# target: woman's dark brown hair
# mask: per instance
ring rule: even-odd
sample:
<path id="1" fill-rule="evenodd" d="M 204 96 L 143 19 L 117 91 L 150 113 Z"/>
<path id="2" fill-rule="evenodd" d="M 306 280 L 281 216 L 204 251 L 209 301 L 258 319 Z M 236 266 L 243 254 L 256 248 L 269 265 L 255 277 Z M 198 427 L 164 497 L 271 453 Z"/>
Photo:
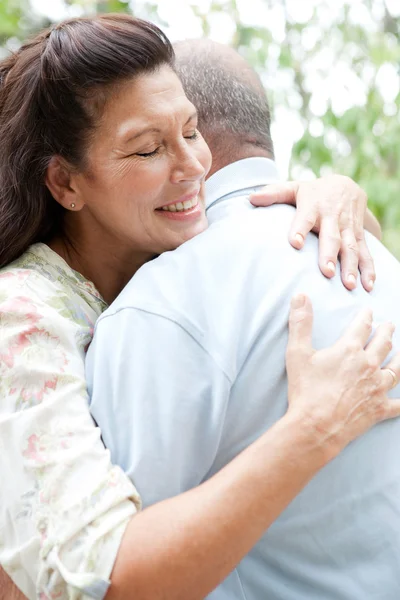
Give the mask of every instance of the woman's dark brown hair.
<path id="1" fill-rule="evenodd" d="M 93 18 L 72 19 L 43 32 L 25 44 L 14 54 L 0 62 L 0 268 L 20 256 L 33 242 L 49 240 L 62 230 L 64 209 L 53 199 L 45 184 L 45 175 L 50 160 L 55 154 L 61 157 L 73 168 L 84 169 L 87 144 L 99 118 L 99 108 L 113 85 L 146 72 L 152 72 L 165 63 L 173 67 L 174 56 L 172 46 L 164 34 L 153 24 L 125 15 L 104 15 Z"/>

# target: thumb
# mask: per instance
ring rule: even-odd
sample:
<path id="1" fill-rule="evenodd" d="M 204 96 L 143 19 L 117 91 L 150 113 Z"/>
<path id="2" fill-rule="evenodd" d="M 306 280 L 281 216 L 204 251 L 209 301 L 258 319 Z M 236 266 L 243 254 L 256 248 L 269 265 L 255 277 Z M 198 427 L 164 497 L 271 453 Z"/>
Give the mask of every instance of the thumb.
<path id="1" fill-rule="evenodd" d="M 297 355 L 300 351 L 307 354 L 312 352 L 312 337 L 313 315 L 312 305 L 310 299 L 303 294 L 299 294 L 292 299 L 289 320 L 289 324 L 288 353 L 295 352 Z"/>
<path id="2" fill-rule="evenodd" d="M 255 206 L 264 207 L 276 204 L 287 204 L 296 205 L 296 198 L 299 185 L 297 182 L 288 182 L 282 183 L 271 184 L 256 192 L 250 195 L 249 200 Z"/>

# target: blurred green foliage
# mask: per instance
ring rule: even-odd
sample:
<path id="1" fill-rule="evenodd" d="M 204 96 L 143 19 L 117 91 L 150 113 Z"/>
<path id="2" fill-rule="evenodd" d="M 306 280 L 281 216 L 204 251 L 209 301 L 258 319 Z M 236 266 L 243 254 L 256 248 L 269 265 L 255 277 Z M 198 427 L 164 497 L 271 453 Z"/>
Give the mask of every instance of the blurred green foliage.
<path id="1" fill-rule="evenodd" d="M 400 17 L 392 14 L 385 0 L 341 0 L 333 10 L 331 0 L 310 0 L 312 9 L 294 17 L 290 9 L 295 0 L 247 0 L 247 8 L 254 3 L 255 20 L 243 19 L 243 0 L 188 0 L 179 4 L 179 10 L 189 7 L 205 35 L 215 34 L 215 19 L 229 17 L 232 34 L 227 41 L 239 50 L 257 69 L 266 85 L 273 111 L 283 107 L 290 113 L 295 113 L 300 129 L 300 135 L 295 135 L 289 175 L 298 178 L 311 172 L 317 175 L 333 172 L 345 173 L 354 179 L 367 191 L 370 206 L 381 222 L 387 246 L 400 257 L 400 42 Z M 34 14 L 27 0 L 0 0 L 0 46 L 4 47 L 9 39 L 22 39 L 31 31 L 48 24 L 47 20 Z M 98 12 L 130 12 L 156 21 L 168 31 L 169 21 L 165 8 L 160 10 L 161 1 L 130 0 L 65 0 L 65 5 L 76 9 L 80 14 Z M 171 20 L 173 20 L 178 4 L 177 0 L 171 0 Z M 337 103 L 334 98 L 340 90 L 346 101 Z M 276 16 L 268 18 L 269 11 Z"/>

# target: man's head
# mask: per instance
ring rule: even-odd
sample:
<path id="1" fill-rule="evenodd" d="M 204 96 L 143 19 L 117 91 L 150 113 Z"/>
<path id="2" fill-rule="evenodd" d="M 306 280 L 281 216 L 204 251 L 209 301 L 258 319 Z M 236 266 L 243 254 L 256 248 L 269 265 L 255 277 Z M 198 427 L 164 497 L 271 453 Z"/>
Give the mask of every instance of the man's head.
<path id="1" fill-rule="evenodd" d="M 213 155 L 213 165 L 209 175 L 232 162 L 254 156 L 264 156 L 272 159 L 274 154 L 270 131 L 270 111 L 264 89 L 258 75 L 240 55 L 230 47 L 205 39 L 181 41 L 174 45 L 176 56 L 176 69 L 189 100 L 196 106 L 199 116 L 199 129 L 209 145 Z"/>

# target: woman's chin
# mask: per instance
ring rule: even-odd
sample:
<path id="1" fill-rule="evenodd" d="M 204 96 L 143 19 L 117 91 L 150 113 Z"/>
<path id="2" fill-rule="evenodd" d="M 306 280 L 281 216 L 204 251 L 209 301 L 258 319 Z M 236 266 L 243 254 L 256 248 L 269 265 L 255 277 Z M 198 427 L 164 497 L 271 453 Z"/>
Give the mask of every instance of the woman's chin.
<path id="1" fill-rule="evenodd" d="M 208 222 L 205 216 L 205 217 L 191 227 L 186 228 L 180 232 L 179 239 L 177 239 L 176 245 L 171 249 L 176 249 L 182 244 L 192 239 L 198 235 L 206 230 L 208 226 Z"/>
<path id="2" fill-rule="evenodd" d="M 206 214 L 205 215 L 204 209 L 202 212 L 197 214 L 195 219 L 193 214 L 191 219 L 184 216 L 181 218 L 170 218 L 169 215 L 162 214 L 161 218 L 165 218 L 166 222 L 166 239 L 165 250 L 173 250 L 177 248 L 183 243 L 188 241 L 201 233 L 207 229 L 208 225 Z M 172 213 L 174 216 L 178 213 Z"/>

